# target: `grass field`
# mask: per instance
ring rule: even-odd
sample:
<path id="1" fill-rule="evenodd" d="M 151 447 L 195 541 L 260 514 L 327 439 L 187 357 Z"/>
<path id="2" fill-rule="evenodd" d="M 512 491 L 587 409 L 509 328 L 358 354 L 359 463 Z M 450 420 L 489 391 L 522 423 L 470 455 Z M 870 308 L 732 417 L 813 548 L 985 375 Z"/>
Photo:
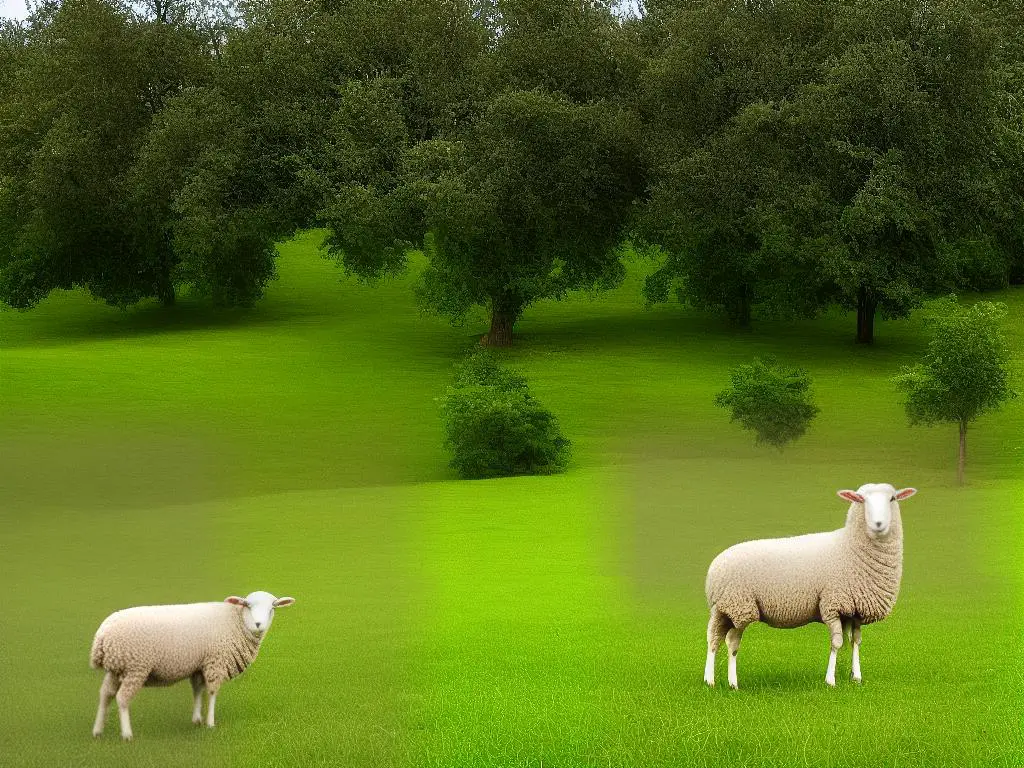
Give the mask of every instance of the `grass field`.
<path id="1" fill-rule="evenodd" d="M 1024 398 L 979 422 L 969 435 L 968 486 L 955 486 L 955 430 L 908 428 L 889 378 L 922 351 L 924 338 L 918 319 L 880 324 L 875 348 L 856 348 L 848 315 L 800 323 L 764 322 L 745 335 L 677 305 L 641 309 L 638 264 L 621 290 L 530 308 L 509 359 L 529 375 L 535 393 L 557 413 L 576 450 L 570 471 L 560 476 L 461 483 L 446 466 L 436 405 L 456 361 L 485 327 L 478 317 L 460 329 L 418 313 L 406 279 L 368 288 L 349 281 L 319 257 L 314 232 L 281 246 L 280 278 L 253 311 L 215 311 L 185 297 L 171 312 L 149 305 L 123 314 L 73 293 L 54 296 L 30 314 L 0 313 L 0 696 L 0 766 L 192 766 L 201 763 L 279 766 L 1017 766 L 1023 763 L 1024 680 L 1019 659 L 1024 632 Z M 903 505 L 906 553 L 903 589 L 892 617 L 864 630 L 864 686 L 852 686 L 845 648 L 836 691 L 823 685 L 829 638 L 821 625 L 786 632 L 755 626 L 744 636 L 738 693 L 702 686 L 706 617 L 702 580 L 710 558 L 735 540 L 839 527 L 846 511 L 834 490 L 873 481 L 916 486 L 920 494 Z M 280 612 L 256 664 L 222 690 L 213 732 L 191 726 L 189 687 L 142 690 L 132 708 L 136 740 L 120 744 L 113 715 L 102 740 L 89 736 L 100 675 L 87 666 L 95 626 L 112 610 L 134 604 L 216 599 L 257 589 L 296 596 L 296 606 Z M 806 437 L 783 454 L 757 447 L 711 403 L 732 364 L 769 352 L 812 371 L 821 415 Z M 1006 291 L 1014 348 L 1024 351 L 1024 290 Z"/>

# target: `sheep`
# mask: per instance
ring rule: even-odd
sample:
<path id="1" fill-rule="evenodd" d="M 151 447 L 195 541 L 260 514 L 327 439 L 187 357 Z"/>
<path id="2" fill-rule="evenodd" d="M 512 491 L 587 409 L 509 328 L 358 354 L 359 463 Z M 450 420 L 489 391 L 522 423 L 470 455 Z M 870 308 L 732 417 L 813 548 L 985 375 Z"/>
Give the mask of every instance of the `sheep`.
<path id="1" fill-rule="evenodd" d="M 850 503 L 844 528 L 829 532 L 744 542 L 726 549 L 712 561 L 707 574 L 705 588 L 710 614 L 707 632 L 708 647 L 704 679 L 713 688 L 715 655 L 724 636 L 728 649 L 728 681 L 731 688 L 738 689 L 737 656 L 743 631 L 753 622 L 760 621 L 777 628 L 794 628 L 818 621 L 827 625 L 832 636 L 825 683 L 834 688 L 836 656 L 845 634 L 850 633 L 852 645 L 852 680 L 861 683 L 860 651 L 861 625 L 883 620 L 890 612 L 898 595 L 902 571 L 902 529 L 899 502 L 916 494 L 914 487 L 897 490 L 890 484 L 865 484 L 856 491 L 841 490 L 836 493 Z"/>
<path id="2" fill-rule="evenodd" d="M 171 685 L 185 679 L 190 679 L 194 700 L 192 723 L 202 724 L 201 696 L 204 686 L 208 693 L 206 725 L 213 728 L 216 695 L 223 682 L 241 674 L 255 658 L 273 619 L 274 609 L 293 604 L 293 597 L 276 598 L 268 592 L 256 591 L 244 598 L 231 596 L 220 602 L 132 607 L 113 613 L 102 622 L 95 635 L 90 654 L 90 667 L 105 670 L 93 732 L 96 738 L 102 734 L 110 701 L 116 697 L 119 710 L 122 740 L 131 740 L 133 736 L 129 714 L 130 703 L 141 687 Z"/>

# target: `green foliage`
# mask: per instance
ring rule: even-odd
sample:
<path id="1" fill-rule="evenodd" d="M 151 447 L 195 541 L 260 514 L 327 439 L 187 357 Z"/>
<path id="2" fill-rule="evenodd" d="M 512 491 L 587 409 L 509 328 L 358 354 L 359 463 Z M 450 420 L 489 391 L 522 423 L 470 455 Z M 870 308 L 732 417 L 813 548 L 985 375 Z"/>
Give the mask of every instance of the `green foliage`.
<path id="1" fill-rule="evenodd" d="M 679 283 L 682 297 L 695 306 L 717 310 L 746 325 L 755 309 L 767 315 L 811 316 L 830 305 L 858 309 L 866 342 L 876 307 L 883 317 L 903 317 L 926 298 L 959 285 L 992 285 L 1004 281 L 1021 206 L 1019 119 L 999 116 L 1000 99 L 1016 104 L 1013 90 L 991 75 L 1000 65 L 1000 46 L 981 9 L 954 3 L 919 7 L 896 0 L 873 0 L 856 6 L 788 0 L 754 8 L 743 5 L 658 4 L 648 20 L 653 40 L 641 103 L 651 128 L 654 181 L 637 234 L 670 252 L 648 291 L 649 298 L 667 298 L 666 285 Z M 1000 257 L 961 246 L 996 231 Z"/>
<path id="2" fill-rule="evenodd" d="M 625 113 L 608 104 L 578 105 L 556 95 L 534 91 L 508 93 L 496 98 L 459 141 L 437 139 L 410 147 L 403 155 L 395 185 L 383 190 L 376 185 L 346 188 L 324 215 L 334 228 L 329 250 L 349 271 L 373 277 L 401 267 L 404 250 L 421 238 L 430 260 L 419 293 L 425 306 L 458 321 L 473 304 L 490 308 L 496 317 L 507 321 L 507 331 L 528 305 L 542 297 L 562 297 L 569 289 L 605 287 L 618 283 L 624 272 L 616 251 L 634 199 L 642 188 L 636 125 Z"/>
<path id="3" fill-rule="evenodd" d="M 813 404 L 810 375 L 803 369 L 783 367 L 772 358 L 765 359 L 756 358 L 752 363 L 738 366 L 730 372 L 731 386 L 716 395 L 715 404 L 731 411 L 731 420 L 739 422 L 743 428 L 754 431 L 758 444 L 769 444 L 780 449 L 803 435 L 820 410 Z"/>
<path id="4" fill-rule="evenodd" d="M 933 335 L 922 363 L 906 368 L 895 379 L 896 386 L 907 394 L 905 407 L 910 424 L 958 423 L 965 426 L 985 412 L 997 409 L 1016 395 L 1010 384 L 1010 350 L 1000 322 L 1006 315 L 1005 304 L 981 301 L 964 308 L 953 298 L 935 302 L 927 321 Z"/>
<path id="5" fill-rule="evenodd" d="M 668 300 L 675 285 L 679 299 L 699 308 L 720 312 L 739 326 L 749 326 L 754 309 L 786 316 L 813 314 L 818 304 L 816 284 L 807 280 L 807 256 L 795 247 L 791 216 L 785 216 L 778 198 L 793 195 L 789 205 L 808 206 L 808 190 L 790 186 L 785 176 L 786 157 L 772 140 L 774 105 L 791 97 L 796 87 L 814 73 L 827 9 L 819 3 L 788 2 L 757 6 L 657 3 L 645 20 L 650 60 L 639 97 L 649 132 L 652 173 L 651 191 L 639 217 L 636 235 L 640 241 L 658 244 L 667 253 L 644 291 L 649 302 Z"/>
<path id="6" fill-rule="evenodd" d="M 446 446 L 454 453 L 451 465 L 463 478 L 472 479 L 521 475 L 552 474 L 564 470 L 569 460 L 571 442 L 562 435 L 555 416 L 531 395 L 525 377 L 518 373 L 504 369 L 492 354 L 482 350 L 475 353 L 458 366 L 454 386 L 450 387 L 442 402 Z"/>
<path id="7" fill-rule="evenodd" d="M 275 276 L 273 242 L 285 227 L 277 226 L 262 180 L 253 177 L 254 140 L 246 130 L 242 112 L 221 89 L 205 86 L 174 97 L 156 118 L 129 178 L 133 206 L 140 212 L 136 225 L 149 231 L 139 243 L 156 242 L 166 249 L 166 257 L 172 264 L 174 281 L 190 285 L 196 293 L 210 297 L 215 304 L 249 306 L 261 297 L 266 283 Z"/>
<path id="8" fill-rule="evenodd" d="M 492 53 L 484 63 L 486 75 L 495 91 L 539 89 L 563 95 L 575 102 L 583 103 L 625 96 L 634 90 L 639 72 L 638 61 L 629 48 L 614 15 L 615 3 L 602 0 L 498 0 L 494 4 L 495 15 L 489 21 L 495 37 Z"/>
<path id="9" fill-rule="evenodd" d="M 216 4 L 174 0 L 132 6 L 100 0 L 41 3 L 29 22 L 22 49 L 13 59 L 14 76 L 0 79 L 0 158 L 5 175 L 0 192 L 0 301 L 19 308 L 30 308 L 56 288 L 83 287 L 106 302 L 125 308 L 151 296 L 173 304 L 178 286 L 187 285 L 219 304 L 248 305 L 260 297 L 266 282 L 274 276 L 274 240 L 291 229 L 279 224 L 283 198 L 266 193 L 275 177 L 266 169 L 267 148 L 254 138 L 247 116 L 230 94 L 215 84 L 228 80 L 219 55 L 225 45 L 228 11 Z"/>
<path id="10" fill-rule="evenodd" d="M 364 174 L 337 174 L 320 217 L 333 231 L 327 250 L 346 270 L 370 280 L 403 269 L 405 252 L 419 243 L 430 261 L 417 294 L 426 308 L 459 322 L 473 305 L 492 311 L 491 345 L 510 344 L 512 327 L 528 305 L 542 298 L 561 298 L 568 290 L 601 288 L 616 284 L 623 275 L 617 252 L 635 199 L 644 188 L 638 123 L 617 99 L 634 84 L 636 68 L 608 3 L 509 1 L 474 6 L 472 16 L 488 36 L 474 56 L 463 57 L 462 77 L 476 87 L 466 92 L 462 120 L 445 122 L 430 136 L 412 129 L 410 90 L 417 78 L 410 69 L 399 88 L 368 83 L 345 93 L 347 112 L 340 129 L 348 138 L 331 142 L 330 153 L 345 156 L 342 165 L 368 167 L 347 158 L 362 158 L 356 147 L 370 135 L 385 162 L 374 162 Z M 402 115 L 409 130 L 400 130 Z"/>

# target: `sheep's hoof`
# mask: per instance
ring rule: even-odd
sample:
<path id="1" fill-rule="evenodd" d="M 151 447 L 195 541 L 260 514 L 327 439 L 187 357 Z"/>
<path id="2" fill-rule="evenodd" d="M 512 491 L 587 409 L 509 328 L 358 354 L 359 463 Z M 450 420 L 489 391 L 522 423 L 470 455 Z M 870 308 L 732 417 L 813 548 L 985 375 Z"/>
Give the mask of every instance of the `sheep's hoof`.
<path id="1" fill-rule="evenodd" d="M 862 678 L 860 677 L 852 676 L 851 674 L 851 681 L 859 685 L 862 684 Z"/>
<path id="2" fill-rule="evenodd" d="M 99 738 L 102 734 L 102 730 L 98 729 L 94 729 L 92 732 L 93 737 L 95 738 Z"/>
<path id="3" fill-rule="evenodd" d="M 731 690 L 739 690 L 739 686 L 738 683 L 730 683 L 729 687 L 730 687 Z"/>
<path id="4" fill-rule="evenodd" d="M 713 688 L 715 684 L 714 678 L 709 678 L 705 677 L 704 680 L 705 684 Z"/>
<path id="5" fill-rule="evenodd" d="M 826 679 L 825 681 L 827 686 L 834 688 L 836 687 L 836 683 L 834 679 Z"/>
<path id="6" fill-rule="evenodd" d="M 133 735 L 130 731 L 129 733 L 123 733 L 121 737 L 123 741 L 130 741 L 133 739 Z"/>
<path id="7" fill-rule="evenodd" d="M 211 722 L 206 723 L 207 727 L 211 729 L 215 727 L 215 723 Z"/>
<path id="8" fill-rule="evenodd" d="M 192 723 L 196 725 L 202 725 L 203 721 L 201 716 L 197 716 L 192 718 Z"/>

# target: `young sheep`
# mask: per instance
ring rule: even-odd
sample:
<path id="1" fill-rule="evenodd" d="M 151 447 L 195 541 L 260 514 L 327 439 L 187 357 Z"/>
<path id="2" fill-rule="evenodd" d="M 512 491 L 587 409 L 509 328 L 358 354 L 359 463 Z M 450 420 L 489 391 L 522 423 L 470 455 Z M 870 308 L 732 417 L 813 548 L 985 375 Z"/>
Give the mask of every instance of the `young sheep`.
<path id="1" fill-rule="evenodd" d="M 856 491 L 842 490 L 836 493 L 850 502 L 845 527 L 834 531 L 783 538 L 748 541 L 730 547 L 716 557 L 710 565 L 705 583 L 710 615 L 707 633 L 708 649 L 704 680 L 713 687 L 715 655 L 724 636 L 729 650 L 728 677 L 730 688 L 738 688 L 736 661 L 742 633 L 749 624 L 760 621 L 777 628 L 795 628 L 815 621 L 828 625 L 832 637 L 825 683 L 834 687 L 836 657 L 845 633 L 851 631 L 853 651 L 852 680 L 861 682 L 860 653 L 861 625 L 883 620 L 893 608 L 899 589 L 902 570 L 902 529 L 899 502 L 917 493 L 912 487 L 898 491 L 889 484 L 865 484 Z"/>
<path id="2" fill-rule="evenodd" d="M 102 734 L 110 700 L 116 697 L 119 710 L 122 739 L 133 739 L 128 708 L 140 687 L 171 685 L 187 678 L 191 681 L 194 699 L 192 722 L 202 723 L 201 700 L 203 687 L 208 691 L 207 726 L 213 728 L 216 695 L 222 683 L 242 673 L 255 658 L 273 619 L 274 609 L 294 603 L 291 597 L 276 598 L 267 592 L 257 591 L 244 598 L 231 596 L 220 602 L 135 607 L 115 612 L 102 622 L 95 635 L 90 656 L 90 667 L 107 671 L 100 688 L 99 705 L 93 730 L 94 737 Z"/>

